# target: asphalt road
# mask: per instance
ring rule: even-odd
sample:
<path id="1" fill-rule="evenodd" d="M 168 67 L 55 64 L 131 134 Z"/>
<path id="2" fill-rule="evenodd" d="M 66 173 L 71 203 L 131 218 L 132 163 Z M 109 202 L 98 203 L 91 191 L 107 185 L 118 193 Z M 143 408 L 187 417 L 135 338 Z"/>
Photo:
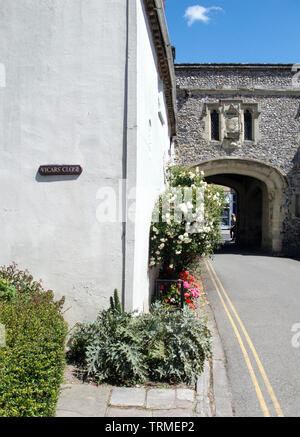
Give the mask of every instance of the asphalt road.
<path id="1" fill-rule="evenodd" d="M 215 256 L 211 263 L 212 267 L 204 266 L 203 278 L 209 301 L 213 310 L 227 360 L 228 376 L 232 393 L 235 415 L 242 417 L 262 417 L 267 416 L 276 417 L 282 415 L 300 417 L 300 261 L 292 259 L 242 253 L 220 253 Z M 292 332 L 292 326 L 299 324 L 296 332 Z"/>

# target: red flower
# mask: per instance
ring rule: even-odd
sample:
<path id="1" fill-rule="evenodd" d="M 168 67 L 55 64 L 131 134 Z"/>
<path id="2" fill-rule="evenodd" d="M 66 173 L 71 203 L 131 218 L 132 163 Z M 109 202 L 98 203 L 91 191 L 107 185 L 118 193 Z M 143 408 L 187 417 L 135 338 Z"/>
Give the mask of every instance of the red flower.
<path id="1" fill-rule="evenodd" d="M 187 299 L 186 300 L 187 303 L 191 303 L 191 300 Z"/>

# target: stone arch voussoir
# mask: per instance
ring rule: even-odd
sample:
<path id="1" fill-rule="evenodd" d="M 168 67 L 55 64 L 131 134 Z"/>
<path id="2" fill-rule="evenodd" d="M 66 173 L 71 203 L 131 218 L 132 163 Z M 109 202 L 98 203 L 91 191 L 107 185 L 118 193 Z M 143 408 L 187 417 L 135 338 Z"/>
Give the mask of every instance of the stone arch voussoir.
<path id="1" fill-rule="evenodd" d="M 281 234 L 283 219 L 281 208 L 283 192 L 287 185 L 286 179 L 283 173 L 277 168 L 257 160 L 251 159 L 233 158 L 227 157 L 198 162 L 189 167 L 197 167 L 204 172 L 205 177 L 223 174 L 237 174 L 254 178 L 264 182 L 267 188 L 268 196 L 270 231 L 270 248 L 273 253 L 280 253 L 282 248 L 282 236 Z"/>

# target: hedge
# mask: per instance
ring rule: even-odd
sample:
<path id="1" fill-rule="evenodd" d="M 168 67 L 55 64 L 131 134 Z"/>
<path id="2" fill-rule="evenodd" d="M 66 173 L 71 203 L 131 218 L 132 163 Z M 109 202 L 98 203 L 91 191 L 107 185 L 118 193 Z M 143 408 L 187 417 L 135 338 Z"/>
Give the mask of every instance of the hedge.
<path id="1" fill-rule="evenodd" d="M 6 347 L 0 347 L 0 417 L 47 417 L 54 416 L 65 364 L 65 357 L 64 348 L 67 331 L 67 326 L 62 316 L 60 309 L 62 302 L 54 302 L 52 291 L 19 296 L 17 300 L 13 299 L 9 300 L 0 299 L 0 322 L 5 326 L 6 338 Z"/>

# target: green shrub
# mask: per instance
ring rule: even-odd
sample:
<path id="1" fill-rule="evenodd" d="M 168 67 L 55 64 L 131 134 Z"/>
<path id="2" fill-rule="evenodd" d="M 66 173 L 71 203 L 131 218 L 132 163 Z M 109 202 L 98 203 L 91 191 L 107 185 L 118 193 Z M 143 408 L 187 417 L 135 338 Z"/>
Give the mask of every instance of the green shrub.
<path id="1" fill-rule="evenodd" d="M 79 367 L 83 369 L 87 370 L 87 360 L 86 362 L 87 354 L 87 347 L 92 344 L 97 338 L 100 334 L 97 323 L 86 324 L 82 323 L 77 323 L 74 328 L 74 330 L 70 337 L 68 343 L 69 349 L 67 353 L 67 358 L 70 363 L 74 363 Z"/>
<path id="2" fill-rule="evenodd" d="M 12 285 L 8 279 L 0 278 L 0 299 L 3 300 L 9 301 L 11 300 L 15 300 L 17 296 L 17 289 Z"/>
<path id="3" fill-rule="evenodd" d="M 101 311 L 95 322 L 88 324 L 79 324 L 70 340 L 70 348 L 69 357 L 85 368 L 88 374 L 95 377 L 100 381 L 115 384 L 130 385 L 144 382 L 148 379 L 173 383 L 185 382 L 183 383 L 194 384 L 198 375 L 202 372 L 204 362 L 210 355 L 210 332 L 191 309 L 187 308 L 182 311 L 169 313 L 158 302 L 152 306 L 150 314 L 136 315 L 116 310 L 116 306 L 113 302 L 110 309 Z"/>
<path id="4" fill-rule="evenodd" d="M 151 380 L 158 381 L 167 381 L 173 383 L 177 383 L 184 382 L 192 385 L 196 383 L 197 377 L 203 370 L 204 361 L 209 358 L 211 353 L 210 332 L 206 326 L 195 314 L 190 308 L 186 307 L 181 311 L 171 312 L 167 312 L 160 304 L 156 303 L 152 305 L 151 312 L 140 317 L 140 328 L 143 332 L 145 347 L 145 351 L 149 376 Z"/>
<path id="5" fill-rule="evenodd" d="M 2 279 L 8 282 L 19 294 L 26 295 L 30 295 L 44 293 L 46 290 L 42 287 L 42 281 L 34 281 L 32 276 L 28 270 L 20 270 L 15 262 L 8 266 L 0 266 L 0 280 Z M 46 291 L 51 292 L 51 290 Z"/>
<path id="6" fill-rule="evenodd" d="M 225 204 L 225 198 L 223 190 L 212 184 L 207 184 L 203 178 L 204 174 L 197 169 L 189 169 L 182 166 L 175 166 L 168 169 L 168 178 L 169 186 L 167 190 L 159 196 L 154 208 L 150 230 L 149 253 L 149 266 L 153 267 L 161 264 L 165 270 L 171 265 L 179 272 L 188 269 L 197 256 L 211 254 L 218 245 L 221 237 L 220 228 L 221 215 Z"/>
<path id="7" fill-rule="evenodd" d="M 55 302 L 53 298 L 53 293 L 49 291 L 43 293 L 41 285 L 33 287 L 31 296 L 28 286 L 24 294 L 17 293 L 17 297 L 9 300 L 0 299 L 0 322 L 5 326 L 6 336 L 6 347 L 0 347 L 0 417 L 38 417 L 54 415 L 65 363 L 64 345 L 67 332 L 67 327 L 60 312 L 63 301 Z M 22 286 L 21 274 L 17 274 L 15 280 Z M 25 284 L 28 277 L 26 273 Z"/>
<path id="8" fill-rule="evenodd" d="M 70 340 L 70 351 L 68 355 L 70 359 L 86 369 L 88 375 L 96 377 L 99 382 L 108 382 L 114 384 L 128 385 L 145 381 L 146 375 L 145 360 L 143 354 L 143 340 L 142 333 L 135 328 L 135 319 L 132 315 L 132 313 L 122 312 L 116 290 L 115 295 L 110 301 L 111 305 L 109 310 L 105 310 L 101 311 L 95 322 L 90 324 L 78 324 L 76 329 Z"/>

